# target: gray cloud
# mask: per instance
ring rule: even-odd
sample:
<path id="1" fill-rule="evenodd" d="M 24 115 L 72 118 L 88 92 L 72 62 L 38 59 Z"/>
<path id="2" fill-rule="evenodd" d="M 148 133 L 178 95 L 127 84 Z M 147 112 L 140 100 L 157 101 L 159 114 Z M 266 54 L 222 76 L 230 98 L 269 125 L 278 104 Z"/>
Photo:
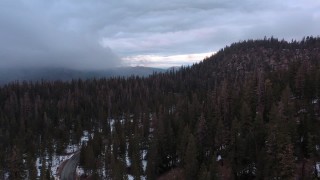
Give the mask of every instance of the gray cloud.
<path id="1" fill-rule="evenodd" d="M 225 46 L 233 42 L 250 38 L 262 38 L 265 36 L 273 36 L 290 40 L 294 38 L 300 39 L 304 36 L 311 35 L 318 35 L 318 30 L 320 27 L 320 20 L 318 10 L 320 7 L 320 1 L 310 0 L 301 2 L 296 0 L 292 1 L 279 1 L 275 0 L 263 1 L 244 0 L 242 1 L 218 1 L 184 1 L 174 0 L 172 1 L 162 1 L 158 4 L 151 1 L 143 1 L 142 6 L 138 9 L 129 11 L 132 15 L 121 18 L 116 24 L 104 28 L 105 37 L 104 42 L 121 54 L 163 54 L 196 53 L 212 51 L 216 51 Z"/>
<path id="2" fill-rule="evenodd" d="M 0 22 L 1 26 L 0 35 L 0 66 L 5 68 L 18 67 L 65 67 L 79 69 L 104 69 L 118 65 L 121 63 L 119 58 L 107 47 L 103 47 L 99 44 L 99 40 L 94 32 L 82 31 L 81 24 L 77 27 L 70 23 L 65 24 L 64 20 L 71 21 L 70 19 L 63 19 L 59 23 L 59 16 L 52 15 L 48 8 L 36 1 L 28 3 L 25 1 L 18 1 L 21 3 L 10 1 L 2 1 L 0 4 Z"/>
<path id="3" fill-rule="evenodd" d="M 117 56 L 122 57 L 145 55 L 157 55 L 161 56 L 182 54 L 211 52 L 216 51 L 230 43 L 251 38 L 263 38 L 265 35 L 288 39 L 298 39 L 308 35 L 318 36 L 320 26 L 320 1 L 314 0 L 286 0 L 282 1 L 274 0 L 263 1 L 245 0 L 240 1 L 234 0 L 164 0 L 160 1 L 148 0 L 92 0 L 88 1 L 70 0 L 54 0 L 50 1 L 34 0 L 0 0 L 0 66 L 63 66 L 79 68 L 103 68 L 122 64 Z"/>

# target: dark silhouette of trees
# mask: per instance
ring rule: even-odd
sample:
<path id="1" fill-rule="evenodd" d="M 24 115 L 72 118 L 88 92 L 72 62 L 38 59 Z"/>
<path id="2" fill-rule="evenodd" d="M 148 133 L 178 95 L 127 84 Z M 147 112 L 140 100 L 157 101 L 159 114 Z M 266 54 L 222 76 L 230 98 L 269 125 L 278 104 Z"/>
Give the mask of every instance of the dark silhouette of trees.
<path id="1" fill-rule="evenodd" d="M 156 179 L 167 173 L 183 173 L 176 176 L 194 179 L 214 179 L 226 177 L 226 174 L 232 174 L 231 178 L 238 179 L 289 179 L 293 177 L 305 178 L 313 176 L 310 162 L 318 161 L 320 157 L 320 99 L 320 37 L 307 37 L 300 41 L 288 42 L 271 37 L 259 40 L 249 40 L 231 44 L 199 63 L 164 73 L 155 73 L 148 77 L 118 77 L 83 80 L 78 78 L 68 82 L 56 81 L 22 82 L 13 82 L 0 87 L 0 180 L 8 173 L 11 179 L 28 178 L 33 180 L 36 175 L 34 167 L 35 159 L 50 154 L 62 154 L 69 142 L 78 143 L 85 129 L 95 136 L 86 145 L 81 148 L 80 165 L 85 168 L 87 173 L 103 179 L 102 168 L 106 171 L 108 178 L 125 179 L 128 174 L 138 179 L 143 175 L 148 179 Z M 45 178 L 51 176 L 49 171 L 44 167 Z M 142 160 L 148 161 L 144 172 Z M 146 157 L 142 157 L 141 151 L 147 151 Z"/>

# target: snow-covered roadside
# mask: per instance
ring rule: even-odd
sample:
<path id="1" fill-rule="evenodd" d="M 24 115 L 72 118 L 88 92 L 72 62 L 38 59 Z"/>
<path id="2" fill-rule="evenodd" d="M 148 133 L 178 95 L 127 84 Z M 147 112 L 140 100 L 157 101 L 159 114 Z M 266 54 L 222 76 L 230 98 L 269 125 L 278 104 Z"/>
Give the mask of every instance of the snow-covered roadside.
<path id="1" fill-rule="evenodd" d="M 82 144 L 86 144 L 89 140 L 89 135 L 88 131 L 84 131 L 79 144 L 71 144 L 67 146 L 64 152 L 66 153 L 60 155 L 54 154 L 50 159 L 48 154 L 44 157 L 38 157 L 36 160 L 36 162 L 37 176 L 40 177 L 41 173 L 42 166 L 45 165 L 47 170 L 48 169 L 50 164 L 50 167 L 51 175 L 55 178 L 53 179 L 58 180 L 59 178 L 59 168 L 61 168 L 61 165 L 68 160 L 77 152 L 78 152 Z M 81 172 L 83 173 L 84 172 L 80 170 L 78 171 L 77 169 L 77 172 Z M 45 161 L 45 164 L 43 164 L 43 161 Z M 77 173 L 80 174 L 81 176 L 81 173 Z M 51 158 L 51 162 L 50 160 Z"/>
<path id="2" fill-rule="evenodd" d="M 72 157 L 74 154 L 73 152 L 72 154 L 64 155 L 54 155 L 53 154 L 51 163 L 49 162 L 49 158 L 47 157 L 46 156 L 45 164 L 43 164 L 43 160 L 41 161 L 39 157 L 38 157 L 36 161 L 37 174 L 38 178 L 41 174 L 41 170 L 43 165 L 47 166 L 46 167 L 46 170 L 49 166 L 50 163 L 51 165 L 51 169 L 50 167 L 51 174 L 55 179 L 59 179 L 58 175 L 58 171 L 61 164 Z"/>

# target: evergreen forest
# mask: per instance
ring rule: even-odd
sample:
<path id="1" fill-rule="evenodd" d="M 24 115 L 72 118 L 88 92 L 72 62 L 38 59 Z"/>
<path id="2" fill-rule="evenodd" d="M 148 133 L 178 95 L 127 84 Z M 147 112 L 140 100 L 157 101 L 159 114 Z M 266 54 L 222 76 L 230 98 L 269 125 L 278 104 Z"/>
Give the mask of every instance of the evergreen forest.
<path id="1" fill-rule="evenodd" d="M 211 56 L 191 66 L 182 67 L 178 70 L 174 69 L 144 77 L 139 76 L 83 79 L 75 79 L 71 81 L 33 81 L 11 82 L 0 87 L 0 179 L 55 179 L 51 169 L 52 156 L 64 154 L 68 145 L 81 144 L 78 151 L 80 155 L 78 165 L 84 171 L 78 179 L 134 179 L 161 180 L 180 179 L 184 180 L 247 179 L 317 179 L 316 163 L 320 161 L 320 37 L 306 37 L 301 40 L 284 41 L 273 37 L 256 40 L 248 40 L 235 43 L 223 48 Z M 87 143 L 80 143 L 84 132 L 88 132 L 89 136 Z M 39 160 L 43 163 L 40 170 L 36 165 Z"/>

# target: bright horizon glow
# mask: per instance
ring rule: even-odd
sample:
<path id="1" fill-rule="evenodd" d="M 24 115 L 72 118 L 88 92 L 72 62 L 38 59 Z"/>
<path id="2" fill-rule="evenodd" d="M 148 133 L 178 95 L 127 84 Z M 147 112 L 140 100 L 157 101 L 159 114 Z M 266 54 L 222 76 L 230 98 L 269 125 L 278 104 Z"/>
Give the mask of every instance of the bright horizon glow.
<path id="1" fill-rule="evenodd" d="M 123 57 L 122 59 L 124 67 L 125 66 L 144 66 L 148 67 L 167 68 L 179 66 L 185 66 L 194 64 L 203 60 L 207 57 L 209 57 L 215 53 L 213 52 L 208 52 L 206 53 L 201 53 L 187 54 L 171 55 L 167 56 L 155 55 L 140 55 Z"/>

